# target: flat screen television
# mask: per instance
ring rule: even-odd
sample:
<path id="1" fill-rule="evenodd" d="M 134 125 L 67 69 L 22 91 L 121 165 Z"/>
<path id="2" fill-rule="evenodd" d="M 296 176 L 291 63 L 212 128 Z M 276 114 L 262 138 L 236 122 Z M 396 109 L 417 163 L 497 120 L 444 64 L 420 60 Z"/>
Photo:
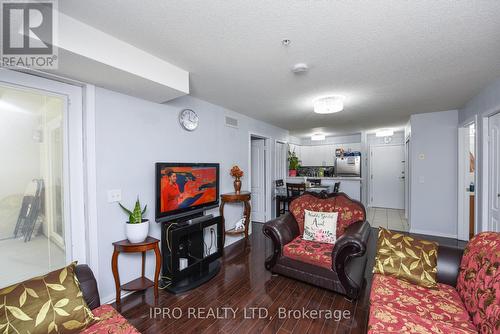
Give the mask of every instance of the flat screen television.
<path id="1" fill-rule="evenodd" d="M 156 222 L 162 222 L 167 221 L 198 213 L 210 208 L 217 207 L 219 203 L 219 170 L 220 168 L 218 163 L 166 163 L 158 162 L 156 166 Z"/>

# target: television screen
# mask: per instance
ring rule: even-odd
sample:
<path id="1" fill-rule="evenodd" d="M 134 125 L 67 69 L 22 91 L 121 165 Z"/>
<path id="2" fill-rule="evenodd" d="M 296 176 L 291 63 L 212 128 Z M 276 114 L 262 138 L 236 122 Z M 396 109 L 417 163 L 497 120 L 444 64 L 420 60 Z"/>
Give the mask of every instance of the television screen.
<path id="1" fill-rule="evenodd" d="M 175 216 L 193 211 L 218 205 L 219 189 L 218 185 L 219 181 L 219 164 L 199 164 L 177 163 L 156 163 L 156 220 L 162 220 L 170 216 Z"/>

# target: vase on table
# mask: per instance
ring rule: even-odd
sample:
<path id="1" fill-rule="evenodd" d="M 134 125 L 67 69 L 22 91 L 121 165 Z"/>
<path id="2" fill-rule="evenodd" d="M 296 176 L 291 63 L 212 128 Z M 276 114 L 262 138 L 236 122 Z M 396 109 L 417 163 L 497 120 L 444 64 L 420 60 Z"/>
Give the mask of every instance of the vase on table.
<path id="1" fill-rule="evenodd" d="M 236 177 L 233 184 L 234 184 L 235 193 L 238 194 L 240 194 L 241 188 L 242 183 L 239 177 Z"/>

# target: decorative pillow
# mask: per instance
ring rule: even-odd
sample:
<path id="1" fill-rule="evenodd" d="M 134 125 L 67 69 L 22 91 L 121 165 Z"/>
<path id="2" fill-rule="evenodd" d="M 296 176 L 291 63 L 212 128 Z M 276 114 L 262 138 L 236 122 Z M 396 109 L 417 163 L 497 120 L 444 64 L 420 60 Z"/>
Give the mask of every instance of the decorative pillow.
<path id="1" fill-rule="evenodd" d="M 430 241 L 416 239 L 409 236 L 394 232 L 380 227 L 378 233 L 377 252 L 373 272 L 398 278 L 414 284 L 429 288 L 437 288 L 437 252 L 438 244 Z"/>
<path id="2" fill-rule="evenodd" d="M 334 244 L 336 240 L 336 228 L 338 216 L 338 212 L 317 212 L 305 210 L 304 230 L 303 239 L 306 240 Z"/>
<path id="3" fill-rule="evenodd" d="M 29 333 L 33 334 L 42 333 L 75 333 L 84 329 L 96 320 L 84 300 L 75 272 L 76 261 L 67 267 L 52 272 L 44 276 L 36 277 L 0 290 L 0 330 L 4 333 Z"/>

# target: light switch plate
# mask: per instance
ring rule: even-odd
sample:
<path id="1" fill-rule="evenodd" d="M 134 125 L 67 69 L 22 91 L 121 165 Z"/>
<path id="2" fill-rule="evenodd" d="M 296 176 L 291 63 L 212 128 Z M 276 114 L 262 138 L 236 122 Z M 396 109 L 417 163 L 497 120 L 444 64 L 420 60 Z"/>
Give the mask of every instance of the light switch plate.
<path id="1" fill-rule="evenodd" d="M 420 153 L 418 157 L 420 161 L 421 160 L 425 160 L 425 154 L 424 153 Z"/>
<path id="2" fill-rule="evenodd" d="M 121 189 L 112 189 L 114 190 L 109 190 L 107 191 L 107 195 L 108 203 L 118 202 L 121 201 Z"/>
<path id="3" fill-rule="evenodd" d="M 424 184 L 425 183 L 425 179 L 424 176 L 419 176 L 418 181 L 420 184 Z"/>

